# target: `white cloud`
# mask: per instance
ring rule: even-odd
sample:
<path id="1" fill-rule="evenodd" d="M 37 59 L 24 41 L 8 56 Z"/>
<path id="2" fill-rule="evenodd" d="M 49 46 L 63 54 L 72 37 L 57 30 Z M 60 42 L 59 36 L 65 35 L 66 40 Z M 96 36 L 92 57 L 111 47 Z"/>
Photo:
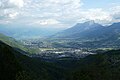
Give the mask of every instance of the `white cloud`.
<path id="1" fill-rule="evenodd" d="M 11 21 L 4 19 L 2 20 L 0 20 L 0 24 L 10 24 L 11 22 Z"/>
<path id="2" fill-rule="evenodd" d="M 54 19 L 45 19 L 43 20 L 37 20 L 32 23 L 33 24 L 37 25 L 35 24 L 37 24 L 45 26 L 46 25 L 53 25 L 61 23 L 60 22 Z"/>
<path id="3" fill-rule="evenodd" d="M 10 23 L 12 20 L 11 19 L 16 19 L 17 16 L 19 15 L 20 12 L 21 12 L 21 8 L 24 6 L 24 1 L 23 0 L 0 0 L 0 12 L 1 14 L 0 14 L 0 19 L 3 20 L 3 21 L 1 21 L 1 23 L 4 22 L 8 23 L 8 20 L 9 20 Z M 4 20 L 7 20 L 7 21 L 4 21 Z M 7 20 L 7 19 L 9 19 Z"/>
<path id="4" fill-rule="evenodd" d="M 114 21 L 112 22 L 120 22 L 120 6 L 115 6 L 110 9 L 111 15 L 112 16 Z"/>
<path id="5" fill-rule="evenodd" d="M 74 24 L 74 23 L 79 21 L 81 22 L 89 20 L 94 20 L 99 23 L 102 24 L 111 24 L 109 23 L 113 22 L 114 17 L 117 16 L 118 19 L 119 12 L 116 12 L 116 14 L 114 13 L 114 15 L 111 15 L 111 13 L 112 12 L 113 14 L 112 10 L 111 12 L 110 13 L 108 8 L 108 10 L 105 10 L 101 8 L 85 9 L 84 9 L 81 7 L 83 4 L 81 0 L 48 0 L 40 1 L 42 0 L 38 0 L 34 2 L 30 1 L 29 2 L 27 6 L 33 5 L 32 6 L 26 9 L 29 14 L 31 12 L 30 16 L 31 15 L 33 17 L 38 17 L 41 19 L 39 20 L 49 19 L 53 19 L 61 21 L 61 24 L 67 23 L 68 24 Z M 32 13 L 31 11 L 32 9 L 33 11 Z M 34 13 L 34 11 L 35 11 L 37 12 Z M 45 21 L 44 25 L 46 23 Z"/>
<path id="6" fill-rule="evenodd" d="M 82 12 L 80 12 L 81 16 L 80 16 L 80 20 L 77 21 L 82 21 L 83 20 L 83 21 L 86 21 L 86 20 L 93 20 L 96 21 L 97 23 L 106 24 L 110 23 L 112 21 L 112 17 L 108 11 L 104 11 L 103 9 L 100 8 L 96 8 L 96 9 L 89 9 L 90 10 L 82 11 Z M 81 20 L 81 19 L 83 19 Z"/>
<path id="7" fill-rule="evenodd" d="M 29 0 L 25 1 L 23 2 L 25 2 L 24 11 L 22 14 L 22 16 L 26 17 L 30 17 L 37 18 L 37 19 L 39 18 L 38 24 L 39 22 L 39 25 L 41 25 L 40 22 L 39 21 L 41 21 L 42 21 L 42 24 L 52 25 L 51 24 L 50 22 L 45 22 L 49 19 L 52 19 L 57 21 L 61 21 L 61 22 L 57 24 L 59 25 L 60 23 L 63 24 L 65 23 L 65 25 L 67 24 L 63 21 L 66 20 L 72 19 L 76 17 L 76 15 L 73 15 L 79 12 L 81 7 L 83 4 L 81 1 L 82 0 L 39 0 L 33 1 L 31 0 L 27 1 Z M 33 23 L 35 22 L 34 20 L 36 19 L 33 19 Z"/>
<path id="8" fill-rule="evenodd" d="M 42 26 L 50 26 L 52 25 L 57 26 L 59 27 L 61 23 L 61 26 L 65 26 L 65 28 L 67 24 L 69 26 L 74 24 L 78 22 L 82 22 L 90 20 L 94 20 L 99 23 L 104 24 L 109 24 L 113 22 L 117 22 L 120 21 L 120 6 L 111 7 L 110 9 L 97 8 L 89 9 L 85 9 L 81 6 L 85 4 L 81 2 L 83 1 L 81 0 L 0 0 L 0 20 L 4 19 L 8 21 L 15 21 L 19 23 L 35 25 Z M 3 22 L 5 22 L 4 20 Z"/>
<path id="9" fill-rule="evenodd" d="M 74 13 L 78 11 L 79 11 L 79 10 L 82 5 L 81 0 L 41 0 L 43 1 L 39 0 L 35 0 L 37 1 L 27 1 L 26 4 L 26 10 L 29 12 L 31 12 L 31 14 L 35 12 L 34 11 L 36 11 L 35 13 L 37 14 L 40 13 L 39 16 L 47 17 L 45 16 L 49 17 L 47 16 L 51 17 L 54 17 L 54 13 L 55 15 L 56 13 L 58 17 L 61 16 L 71 15 L 70 14 L 72 15 L 73 11 Z M 53 13 L 53 16 L 50 15 L 52 15 Z M 35 10 L 33 11 L 31 10 Z"/>
<path id="10" fill-rule="evenodd" d="M 18 6 L 16 7 L 20 8 L 24 6 L 24 1 L 22 0 L 9 0 L 9 2 L 8 3 L 14 6 Z"/>
<path id="11" fill-rule="evenodd" d="M 15 19 L 16 17 L 16 16 L 20 13 L 17 12 L 9 14 L 9 16 L 11 19 Z"/>
<path id="12" fill-rule="evenodd" d="M 0 9 L 4 9 L 13 8 L 22 8 L 24 5 L 24 1 L 22 0 L 0 0 Z"/>
<path id="13" fill-rule="evenodd" d="M 104 11 L 101 9 L 89 9 L 85 17 L 91 20 L 111 20 L 111 18 L 108 12 Z"/>

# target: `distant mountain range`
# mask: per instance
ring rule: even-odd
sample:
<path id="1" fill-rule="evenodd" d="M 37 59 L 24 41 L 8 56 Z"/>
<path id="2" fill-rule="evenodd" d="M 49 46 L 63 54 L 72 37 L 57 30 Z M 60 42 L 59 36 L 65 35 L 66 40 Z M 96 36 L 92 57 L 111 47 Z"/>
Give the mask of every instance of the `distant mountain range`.
<path id="1" fill-rule="evenodd" d="M 114 23 L 111 25 L 107 26 L 103 26 L 99 24 L 94 22 L 95 21 L 90 21 L 83 23 L 79 23 L 74 26 L 70 28 L 60 32 L 50 37 L 51 40 L 55 42 L 55 46 L 63 47 L 67 48 L 65 47 L 70 48 L 112 48 L 116 49 L 120 48 L 120 22 L 116 23 Z"/>
<path id="2" fill-rule="evenodd" d="M 0 33 L 4 34 L 8 36 L 10 36 L 16 39 L 25 39 L 38 38 L 42 38 L 53 35 L 53 34 L 57 33 L 57 32 L 62 30 L 63 29 L 50 28 L 52 27 L 48 28 L 44 27 L 28 26 L 29 25 L 25 26 L 27 25 L 16 25 L 18 26 L 12 25 L 1 25 L 0 23 Z"/>
<path id="3" fill-rule="evenodd" d="M 117 39 L 115 38 L 119 39 L 120 35 L 120 21 L 119 23 L 115 23 L 109 26 L 103 26 L 99 24 L 94 22 L 95 21 L 90 21 L 83 23 L 79 23 L 72 27 L 56 34 L 52 36 L 54 37 L 53 38 L 65 39 L 69 38 L 67 39 L 74 39 L 87 40 L 85 39 L 90 40 L 94 40 L 99 39 L 97 40 L 106 39 Z"/>
<path id="4" fill-rule="evenodd" d="M 86 40 L 90 39 L 88 40 L 100 39 L 98 40 L 102 39 L 106 39 L 110 38 L 114 36 L 114 38 L 118 38 L 119 40 L 120 26 L 120 22 L 116 23 L 114 23 L 111 25 L 107 26 L 103 26 L 100 24 L 96 23 L 93 21 L 87 21 L 89 22 L 82 23 L 78 23 L 74 26 L 68 29 L 62 31 L 62 28 L 60 31 L 59 29 L 47 28 L 35 27 L 31 26 L 19 25 L 16 27 L 17 26 L 7 25 L 0 25 L 0 33 L 2 33 L 6 35 L 10 36 L 17 39 L 23 39 L 28 38 L 26 39 L 33 38 L 42 38 L 46 37 L 45 38 L 50 36 L 50 38 L 55 38 L 64 39 L 68 38 L 69 39 L 77 39 L 84 40 L 88 39 Z"/>

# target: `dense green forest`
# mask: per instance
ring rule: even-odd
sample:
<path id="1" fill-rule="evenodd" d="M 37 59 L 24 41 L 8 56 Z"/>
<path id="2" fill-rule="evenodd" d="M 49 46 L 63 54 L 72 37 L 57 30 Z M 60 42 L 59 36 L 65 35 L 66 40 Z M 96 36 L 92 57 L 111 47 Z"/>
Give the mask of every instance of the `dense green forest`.
<path id="1" fill-rule="evenodd" d="M 82 59 L 78 60 L 71 60 L 69 61 L 65 59 L 58 60 L 51 63 L 52 62 L 47 62 L 43 61 L 39 58 L 31 58 L 26 56 L 21 53 L 24 52 L 19 49 L 14 48 L 0 41 L 0 57 L 1 61 L 0 66 L 0 80 L 119 80 L 120 78 L 119 73 L 120 75 L 120 50 L 115 50 L 109 51 L 105 53 L 100 54 L 90 55 Z"/>
<path id="2" fill-rule="evenodd" d="M 0 54 L 1 52 L 0 57 L 1 61 L 0 66 L 0 80 L 57 80 L 63 76 L 63 72 L 64 70 L 56 66 L 52 63 L 49 63 L 42 61 L 38 58 L 31 58 L 26 56 L 21 53 L 24 52 L 18 49 L 13 48 L 7 45 L 0 41 Z"/>

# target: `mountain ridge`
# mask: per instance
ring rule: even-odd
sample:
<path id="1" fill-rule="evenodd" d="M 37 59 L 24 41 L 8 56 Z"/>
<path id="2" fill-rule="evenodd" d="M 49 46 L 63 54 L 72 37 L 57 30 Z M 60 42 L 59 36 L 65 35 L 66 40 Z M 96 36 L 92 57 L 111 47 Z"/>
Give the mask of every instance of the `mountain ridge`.
<path id="1" fill-rule="evenodd" d="M 120 29 L 119 25 L 120 27 L 120 22 L 116 23 L 111 24 L 113 25 L 107 26 L 103 26 L 97 23 L 93 22 L 92 22 L 92 25 L 91 23 L 91 21 L 89 21 L 84 23 L 79 23 L 72 27 L 56 34 L 52 36 L 54 37 L 52 38 L 59 38 L 57 39 L 61 38 L 65 39 L 63 38 L 73 38 L 74 39 L 78 38 L 82 39 L 86 38 L 85 39 L 89 38 L 87 39 L 91 38 L 92 39 L 101 37 L 101 38 L 106 35 L 111 36 L 109 35 L 108 35 L 111 31 L 113 34 L 117 32 L 114 30 L 118 30 L 116 31 L 120 32 L 119 29 Z M 91 25 L 90 25 L 88 24 L 91 24 Z"/>

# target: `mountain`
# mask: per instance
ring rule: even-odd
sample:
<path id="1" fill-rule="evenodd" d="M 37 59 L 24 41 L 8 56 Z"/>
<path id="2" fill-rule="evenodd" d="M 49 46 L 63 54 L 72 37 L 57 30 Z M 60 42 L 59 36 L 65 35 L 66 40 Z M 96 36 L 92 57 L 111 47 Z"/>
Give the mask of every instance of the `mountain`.
<path id="1" fill-rule="evenodd" d="M 52 41 L 54 41 L 53 44 L 56 48 L 57 45 L 57 47 L 70 48 L 112 48 L 117 49 L 115 48 L 119 49 L 120 47 L 120 22 L 116 23 L 114 23 L 111 25 L 107 26 L 103 26 L 99 24 L 94 22 L 95 21 L 90 21 L 83 23 L 79 23 L 71 28 L 65 30 L 56 34 L 51 37 Z"/>
<path id="2" fill-rule="evenodd" d="M 30 51 L 29 49 L 24 46 L 23 45 L 23 44 L 11 37 L 9 37 L 1 33 L 0 34 L 0 41 L 1 41 L 9 45 L 10 46 L 15 47 L 27 52 Z"/>
<path id="3" fill-rule="evenodd" d="M 37 38 L 41 38 L 49 36 L 54 34 L 57 33 L 57 32 L 63 30 L 61 29 L 52 28 L 50 27 L 51 28 L 46 27 L 36 26 L 25 25 L 19 24 L 21 25 L 16 25 L 16 26 L 11 24 L 9 25 L 5 24 L 7 25 L 4 25 L 0 24 L 0 31 L 1 33 L 6 35 L 9 36 L 10 36 L 16 39 L 26 39 Z"/>
<path id="4" fill-rule="evenodd" d="M 0 80 L 15 80 L 15 76 L 21 71 L 22 71 L 22 69 L 20 65 L 15 57 L 14 53 L 17 52 L 9 46 L 0 41 Z"/>
<path id="5" fill-rule="evenodd" d="M 62 39 L 66 38 L 70 39 L 68 38 L 77 39 L 86 40 L 87 38 L 87 40 L 102 39 L 107 39 L 112 37 L 115 36 L 119 37 L 120 29 L 120 23 L 115 23 L 109 26 L 103 26 L 99 24 L 94 22 L 95 21 L 90 21 L 83 23 L 79 23 L 74 26 L 71 28 L 65 30 L 54 35 L 53 38 L 62 38 L 60 39 L 64 38 Z"/>
<path id="6" fill-rule="evenodd" d="M 62 78 L 64 73 L 63 74 L 61 68 L 60 68 L 56 66 L 52 63 L 45 62 L 38 58 L 32 58 L 28 57 L 25 55 L 23 55 L 23 52 L 25 51 L 22 51 L 19 49 L 14 48 L 6 44 L 1 41 L 0 42 L 0 62 L 1 60 L 0 65 L 0 80 L 58 80 Z"/>
<path id="7" fill-rule="evenodd" d="M 22 50 L 29 53 L 29 54 L 33 54 L 33 53 L 37 52 L 37 49 L 31 49 L 23 45 L 24 44 L 19 41 L 11 37 L 5 35 L 1 33 L 0 34 L 0 41 L 1 41 L 7 44 L 12 47 L 21 49 Z"/>
<path id="8" fill-rule="evenodd" d="M 54 35 L 53 37 L 58 38 L 80 38 L 84 37 L 84 35 L 88 34 L 92 31 L 97 31 L 95 30 L 103 29 L 103 26 L 99 24 L 94 22 L 95 21 L 87 21 L 89 22 L 82 23 L 78 23 L 74 26 L 71 28 L 65 30 Z"/>

